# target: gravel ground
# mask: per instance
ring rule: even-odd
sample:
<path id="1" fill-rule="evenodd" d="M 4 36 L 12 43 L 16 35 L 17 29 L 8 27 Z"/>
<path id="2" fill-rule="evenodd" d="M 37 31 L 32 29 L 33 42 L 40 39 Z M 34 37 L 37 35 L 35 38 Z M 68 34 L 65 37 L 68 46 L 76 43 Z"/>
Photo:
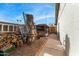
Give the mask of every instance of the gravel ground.
<path id="1" fill-rule="evenodd" d="M 12 52 L 11 55 L 12 56 L 33 56 L 37 55 L 37 56 L 41 53 L 39 52 L 43 50 L 40 50 L 44 48 L 43 47 L 47 41 L 47 38 L 43 37 L 41 39 L 35 40 L 36 41 L 31 44 L 33 45 L 29 45 L 25 44 L 21 47 L 19 47 L 15 50 L 17 51 Z"/>

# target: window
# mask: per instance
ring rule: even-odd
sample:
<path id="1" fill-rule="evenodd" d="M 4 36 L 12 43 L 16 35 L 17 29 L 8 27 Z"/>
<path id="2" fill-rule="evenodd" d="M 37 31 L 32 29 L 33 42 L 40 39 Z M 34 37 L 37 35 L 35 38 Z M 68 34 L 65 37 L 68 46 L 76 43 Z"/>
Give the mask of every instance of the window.
<path id="1" fill-rule="evenodd" d="M 8 31 L 8 25 L 3 25 L 3 31 Z"/>
<path id="2" fill-rule="evenodd" d="M 11 24 L 9 27 L 9 31 L 13 31 L 13 26 Z"/>
<path id="3" fill-rule="evenodd" d="M 14 26 L 14 31 L 16 31 L 17 26 Z"/>
<path id="4" fill-rule="evenodd" d="M 0 32 L 2 29 L 2 25 L 0 25 Z"/>

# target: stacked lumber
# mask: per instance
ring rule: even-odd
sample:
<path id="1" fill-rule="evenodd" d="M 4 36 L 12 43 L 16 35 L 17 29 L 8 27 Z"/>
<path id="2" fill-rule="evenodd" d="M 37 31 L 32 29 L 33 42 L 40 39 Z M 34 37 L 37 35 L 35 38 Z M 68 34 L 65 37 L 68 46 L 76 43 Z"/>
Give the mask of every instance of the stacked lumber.
<path id="1" fill-rule="evenodd" d="M 4 32 L 6 33 L 2 33 L 0 41 L 0 49 L 4 49 L 7 45 L 10 46 L 15 44 L 17 48 L 18 47 L 23 45 L 23 41 L 22 40 L 21 35 L 18 35 L 14 33 L 8 33 Z"/>
<path id="2" fill-rule="evenodd" d="M 57 32 L 56 28 L 57 30 L 56 26 L 50 26 L 49 28 L 49 32 L 52 33 L 56 33 Z"/>

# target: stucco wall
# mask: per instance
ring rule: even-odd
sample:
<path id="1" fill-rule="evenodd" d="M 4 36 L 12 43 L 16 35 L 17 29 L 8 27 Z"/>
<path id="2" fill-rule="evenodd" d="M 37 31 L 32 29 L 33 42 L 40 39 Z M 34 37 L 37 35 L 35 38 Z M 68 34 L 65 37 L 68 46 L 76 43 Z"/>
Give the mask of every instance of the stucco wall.
<path id="1" fill-rule="evenodd" d="M 60 4 L 60 7 L 58 19 L 58 24 L 60 24 L 56 26 L 58 26 L 58 30 L 56 30 L 60 32 L 60 40 L 63 46 L 67 48 L 66 49 L 67 53 L 69 53 L 69 55 L 73 56 L 73 55 L 77 56 L 78 55 L 79 57 L 79 4 L 77 4 L 71 3 L 73 4 L 69 3 L 71 4 Z M 69 48 L 69 52 L 67 51 Z M 67 39 L 68 41 L 69 42 L 66 41 Z M 66 39 L 66 40 L 65 41 L 65 39 Z M 66 43 L 66 44 L 65 45 L 65 43 Z"/>

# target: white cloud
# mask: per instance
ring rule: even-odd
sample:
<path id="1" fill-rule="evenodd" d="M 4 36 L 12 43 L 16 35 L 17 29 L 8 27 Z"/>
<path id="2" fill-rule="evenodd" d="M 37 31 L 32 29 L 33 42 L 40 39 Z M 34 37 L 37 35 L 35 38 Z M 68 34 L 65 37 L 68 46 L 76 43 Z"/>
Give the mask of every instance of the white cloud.
<path id="1" fill-rule="evenodd" d="M 4 19 L 0 19 L 0 21 L 3 21 L 1 22 L 6 21 L 8 21 Z"/>
<path id="2" fill-rule="evenodd" d="M 33 19 L 36 21 L 37 21 L 50 18 L 54 18 L 55 16 L 54 12 L 53 14 L 44 15 L 38 16 L 35 18 Z"/>
<path id="3" fill-rule="evenodd" d="M 52 9 L 53 7 L 52 4 L 50 5 L 50 4 L 47 4 L 46 6 L 43 6 L 41 7 L 41 6 L 39 6 L 35 8 L 34 7 L 32 7 L 32 11 L 29 11 L 27 12 L 27 11 L 25 11 L 27 13 L 33 14 L 35 17 L 34 17 L 34 21 L 39 21 L 40 20 L 51 18 L 55 17 L 54 13 L 50 12 L 48 13 L 48 12 L 44 11 L 46 8 L 49 9 L 49 8 Z M 17 18 L 18 20 L 22 20 L 22 22 L 24 22 L 23 15 L 22 14 L 17 16 L 18 17 L 12 18 L 13 21 L 12 22 L 14 21 L 14 22 L 17 22 Z M 11 18 L 6 17 L 6 15 L 4 15 L 2 16 L 2 15 L 0 15 L 1 17 L 0 19 L 2 19 L 3 21 L 6 21 L 7 18 L 7 21 L 11 21 Z M 13 7 L 14 5 L 13 4 L 9 5 L 9 4 L 6 4 L 6 6 L 7 8 L 10 9 L 9 7 Z M 24 4 L 24 8 L 26 6 L 27 9 L 27 5 Z M 4 13 L 5 14 L 4 10 L 2 13 Z M 8 6 L 10 6 L 8 7 Z M 50 14 L 51 13 L 51 14 Z M 45 15 L 46 14 L 46 15 Z"/>
<path id="4" fill-rule="evenodd" d="M 0 14 L 0 21 L 4 22 L 5 21 L 5 22 L 8 21 L 8 19 L 6 19 L 6 16 L 2 14 Z M 8 17 L 7 17 L 8 18 Z"/>
<path id="5" fill-rule="evenodd" d="M 16 15 L 16 19 L 21 20 L 22 19 L 22 15 L 18 15 L 17 17 Z"/>
<path id="6" fill-rule="evenodd" d="M 0 19 L 0 22 L 9 22 L 13 23 L 14 22 L 10 21 L 10 19 Z"/>
<path id="7" fill-rule="evenodd" d="M 46 19 L 52 17 L 51 15 L 44 15 L 39 17 L 38 17 L 34 20 L 39 20 Z"/>
<path id="8" fill-rule="evenodd" d="M 53 10 L 50 14 L 50 12 L 48 13 L 47 14 L 45 10 L 44 12 L 45 8 L 51 8 L 49 10 L 55 7 L 52 6 L 52 4 L 47 4 L 47 5 L 43 7 L 43 6 L 38 8 L 38 9 L 35 10 L 36 13 L 34 14 L 36 14 L 34 18 L 34 22 L 35 21 L 43 20 L 44 18 L 44 20 L 50 18 L 54 18 L 55 16 L 55 12 Z M 44 11 L 42 12 L 39 11 Z M 47 10 L 47 12 L 48 12 L 48 11 Z M 45 15 L 45 13 L 46 13 L 46 14 Z"/>
<path id="9" fill-rule="evenodd" d="M 17 23 L 17 19 L 16 18 L 12 18 L 4 14 L 0 14 L 0 21 L 2 22 L 6 22 Z M 18 18 L 20 18 L 19 16 Z"/>
<path id="10" fill-rule="evenodd" d="M 16 23 L 21 23 L 21 24 L 24 23 L 24 19 L 22 14 L 20 15 L 19 15 L 15 18 L 17 22 L 18 19 L 19 21 L 19 22 Z M 21 22 L 20 21 L 21 20 Z"/>

